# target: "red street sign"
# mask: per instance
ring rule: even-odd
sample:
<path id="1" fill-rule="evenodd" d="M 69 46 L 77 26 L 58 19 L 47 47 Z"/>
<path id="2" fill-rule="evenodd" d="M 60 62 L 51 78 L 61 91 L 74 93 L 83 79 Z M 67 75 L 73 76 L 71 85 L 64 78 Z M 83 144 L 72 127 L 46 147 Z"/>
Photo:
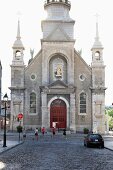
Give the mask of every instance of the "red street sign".
<path id="1" fill-rule="evenodd" d="M 22 119 L 23 118 L 23 114 L 21 113 L 19 113 L 18 116 L 19 119 Z"/>

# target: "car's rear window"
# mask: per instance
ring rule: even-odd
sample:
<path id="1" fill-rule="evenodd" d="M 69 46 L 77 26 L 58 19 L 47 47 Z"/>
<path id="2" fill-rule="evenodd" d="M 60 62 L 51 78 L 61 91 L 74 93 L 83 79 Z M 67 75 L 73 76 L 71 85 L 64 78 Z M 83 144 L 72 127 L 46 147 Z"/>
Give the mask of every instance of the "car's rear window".
<path id="1" fill-rule="evenodd" d="M 102 138 L 101 135 L 95 134 L 93 134 L 88 137 L 92 138 Z"/>

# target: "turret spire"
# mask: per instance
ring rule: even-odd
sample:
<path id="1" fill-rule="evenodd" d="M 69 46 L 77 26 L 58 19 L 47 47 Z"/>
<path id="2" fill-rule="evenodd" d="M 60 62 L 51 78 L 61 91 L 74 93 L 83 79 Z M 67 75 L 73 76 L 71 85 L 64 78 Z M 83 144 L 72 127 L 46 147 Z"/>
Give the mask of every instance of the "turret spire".
<path id="1" fill-rule="evenodd" d="M 17 39 L 21 40 L 19 39 L 21 39 L 20 34 L 20 21 L 18 19 L 18 23 L 17 34 Z"/>
<path id="2" fill-rule="evenodd" d="M 103 48 L 101 42 L 99 41 L 99 37 L 98 24 L 98 16 L 100 15 L 96 14 L 96 34 L 95 41 L 93 45 L 92 49 L 95 48 Z"/>
<path id="3" fill-rule="evenodd" d="M 20 23 L 18 19 L 17 33 L 16 39 L 14 43 L 12 49 L 13 47 L 13 59 L 12 64 L 15 65 L 24 65 L 23 55 L 24 57 L 23 50 L 25 49 L 21 40 L 20 31 Z"/>
<path id="4" fill-rule="evenodd" d="M 13 45 L 13 48 L 20 48 L 24 49 L 24 47 L 21 40 L 20 31 L 20 21 L 18 20 L 17 32 L 17 36 L 15 41 Z"/>

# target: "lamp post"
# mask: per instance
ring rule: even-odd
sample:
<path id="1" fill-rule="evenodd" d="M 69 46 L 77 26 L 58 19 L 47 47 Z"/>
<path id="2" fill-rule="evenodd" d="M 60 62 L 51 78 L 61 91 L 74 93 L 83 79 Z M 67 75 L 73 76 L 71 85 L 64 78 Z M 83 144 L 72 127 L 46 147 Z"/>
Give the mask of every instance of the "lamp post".
<path id="1" fill-rule="evenodd" d="M 3 98 L 5 104 L 5 108 L 3 109 L 5 109 L 4 122 L 4 129 L 3 142 L 3 147 L 7 147 L 6 144 L 6 114 L 7 106 L 6 106 L 8 98 L 7 93 L 6 93 Z"/>

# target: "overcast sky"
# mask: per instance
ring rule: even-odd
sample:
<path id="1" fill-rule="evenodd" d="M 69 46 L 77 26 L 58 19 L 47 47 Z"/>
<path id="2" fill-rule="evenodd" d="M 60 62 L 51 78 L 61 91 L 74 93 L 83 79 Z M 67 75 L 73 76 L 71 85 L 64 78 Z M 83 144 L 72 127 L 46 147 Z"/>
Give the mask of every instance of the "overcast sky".
<path id="1" fill-rule="evenodd" d="M 19 16 L 20 22 L 20 27 L 21 39 L 25 48 L 24 57 L 25 64 L 27 65 L 28 61 L 30 57 L 30 48 L 34 50 L 34 55 L 36 55 L 41 48 L 40 43 L 40 39 L 42 38 L 41 25 L 41 20 L 45 18 L 46 14 L 43 7 L 44 3 L 44 0 L 0 0 L 0 57 L 2 64 L 3 69 L 2 80 L 2 96 L 7 92 L 9 96 L 11 91 L 7 89 L 10 87 L 10 66 L 12 62 L 13 56 L 13 52 L 12 48 L 13 44 L 16 39 L 17 31 L 17 26 L 18 18 Z M 98 13 L 99 15 L 98 21 L 99 25 L 99 34 L 100 40 L 104 47 L 103 54 L 104 62 L 106 66 L 106 88 L 107 86 L 106 95 L 106 105 L 110 105 L 113 101 L 113 39 L 113 22 L 112 18 L 113 14 L 112 4 L 112 0 L 71 0 L 71 7 L 70 14 L 71 18 L 75 20 L 74 37 L 76 40 L 75 44 L 75 48 L 78 52 L 78 50 L 82 49 L 82 58 L 86 61 L 88 65 L 91 65 L 91 61 L 92 57 L 91 49 L 94 42 L 95 35 L 96 31 L 96 19 L 95 14 Z M 18 16 L 18 10 L 22 14 Z"/>

